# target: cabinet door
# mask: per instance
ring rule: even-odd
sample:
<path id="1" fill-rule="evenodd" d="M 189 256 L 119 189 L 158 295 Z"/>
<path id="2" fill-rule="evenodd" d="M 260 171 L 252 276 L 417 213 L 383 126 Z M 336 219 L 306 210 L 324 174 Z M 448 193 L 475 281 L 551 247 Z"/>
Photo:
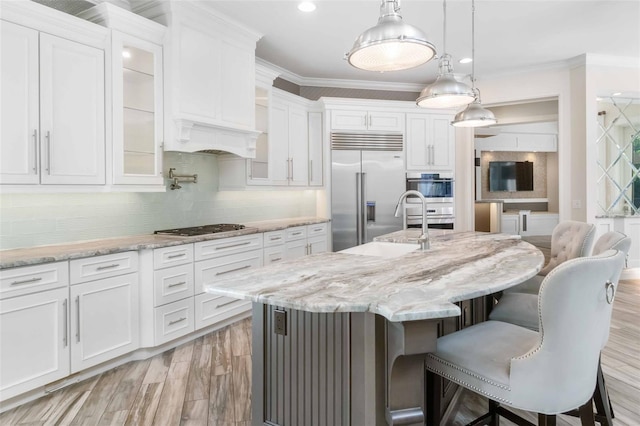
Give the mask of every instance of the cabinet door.
<path id="1" fill-rule="evenodd" d="M 71 286 L 70 292 L 72 309 L 71 318 L 72 345 L 71 356 L 71 372 L 74 373 L 137 349 L 139 340 L 138 295 L 138 273 L 129 274 Z"/>
<path id="2" fill-rule="evenodd" d="M 40 33 L 40 110 L 42 151 L 41 158 L 41 184 L 105 184 L 105 104 L 104 51 L 47 34 Z"/>
<path id="3" fill-rule="evenodd" d="M 430 168 L 433 170 L 453 170 L 455 163 L 455 145 L 453 128 L 450 124 L 452 117 L 448 116 L 436 116 L 430 117 L 429 123 L 429 134 L 431 141 L 432 150 L 431 157 L 431 164 Z"/>
<path id="4" fill-rule="evenodd" d="M 429 156 L 430 152 L 428 130 L 428 123 L 429 119 L 426 114 L 407 114 L 406 131 L 406 166 L 408 170 L 427 170 L 429 163 Z"/>
<path id="5" fill-rule="evenodd" d="M 113 97 L 113 160 L 114 184 L 150 184 L 163 185 L 161 140 L 163 131 L 162 50 L 160 46 L 114 31 L 112 35 Z"/>
<path id="6" fill-rule="evenodd" d="M 519 235 L 519 215 L 504 215 L 503 213 L 501 224 L 501 232 L 507 234 L 515 235 Z"/>
<path id="7" fill-rule="evenodd" d="M 289 149 L 290 185 L 301 186 L 308 186 L 308 160 L 309 156 L 308 151 L 309 144 L 308 133 L 308 121 L 307 112 L 301 108 L 289 106 Z"/>
<path id="8" fill-rule="evenodd" d="M 368 120 L 368 116 L 366 111 L 351 111 L 331 110 L 331 130 L 367 130 Z"/>
<path id="9" fill-rule="evenodd" d="M 373 131 L 403 132 L 404 128 L 404 114 L 400 113 L 374 112 L 368 112 L 368 130 Z"/>
<path id="10" fill-rule="evenodd" d="M 0 69 L 0 184 L 37 184 L 39 180 L 38 159 L 39 136 L 38 93 L 38 32 L 34 30 L 4 21 L 0 21 L 0 61 L 2 65 Z"/>
<path id="11" fill-rule="evenodd" d="M 324 236 L 319 236 L 313 237 L 308 239 L 309 254 L 323 253 L 327 251 L 327 239 L 326 235 Z"/>
<path id="12" fill-rule="evenodd" d="M 288 114 L 288 106 L 274 100 L 271 106 L 269 121 L 269 149 L 270 153 L 269 158 L 269 176 L 272 185 L 288 185 L 289 181 L 289 160 L 288 145 L 289 137 Z"/>
<path id="13" fill-rule="evenodd" d="M 307 256 L 307 242 L 306 238 L 304 239 L 288 242 L 286 243 L 285 247 L 285 251 L 286 259 L 295 259 L 301 257 Z"/>
<path id="14" fill-rule="evenodd" d="M 0 301 L 0 373 L 0 399 L 1 401 L 69 375 L 68 296 L 68 287 L 57 289 Z"/>
<path id="15" fill-rule="evenodd" d="M 308 115 L 309 141 L 309 186 L 323 186 L 323 126 L 322 113 L 318 112 L 310 112 Z"/>

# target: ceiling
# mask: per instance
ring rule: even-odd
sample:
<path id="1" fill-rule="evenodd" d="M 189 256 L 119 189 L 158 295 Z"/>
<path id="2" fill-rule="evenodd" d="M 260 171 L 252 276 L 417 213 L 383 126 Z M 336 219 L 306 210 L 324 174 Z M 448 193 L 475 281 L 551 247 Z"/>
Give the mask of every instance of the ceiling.
<path id="1" fill-rule="evenodd" d="M 481 83 L 482 77 L 534 67 L 549 66 L 586 53 L 640 58 L 640 1 L 633 0 L 621 1 L 608 0 L 590 1 L 574 0 L 552 1 L 531 0 L 527 1 L 503 1 L 477 0 L 476 5 L 476 77 Z M 297 8 L 297 1 L 249 0 L 220 1 L 208 0 L 211 6 L 233 19 L 264 35 L 257 45 L 256 56 L 290 72 L 304 85 L 328 85 L 314 79 L 360 80 L 418 86 L 434 81 L 437 74 L 437 61 L 433 60 L 426 64 L 411 70 L 382 73 L 369 72 L 352 68 L 343 58 L 359 34 L 376 23 L 379 15 L 380 0 L 316 0 L 317 10 L 311 13 L 300 12 Z M 455 74 L 466 75 L 471 74 L 471 65 L 456 62 L 462 57 L 471 56 L 471 0 L 448 0 L 447 5 L 447 51 L 454 57 Z M 443 46 L 443 10 L 441 1 L 402 0 L 400 13 L 405 22 L 424 30 L 440 54 Z"/>

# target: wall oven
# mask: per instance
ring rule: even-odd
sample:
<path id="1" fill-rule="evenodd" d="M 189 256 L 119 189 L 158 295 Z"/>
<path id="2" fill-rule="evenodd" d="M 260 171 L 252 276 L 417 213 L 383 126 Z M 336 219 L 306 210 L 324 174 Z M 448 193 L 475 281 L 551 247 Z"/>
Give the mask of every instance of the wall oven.
<path id="1" fill-rule="evenodd" d="M 419 191 L 425 198 L 427 202 L 427 219 L 429 228 L 446 229 L 454 229 L 455 216 L 454 213 L 454 181 L 452 173 L 435 173 L 411 172 L 406 174 L 406 189 Z M 422 205 L 418 197 L 408 197 L 405 203 L 407 226 L 411 228 L 420 228 L 422 225 Z"/>

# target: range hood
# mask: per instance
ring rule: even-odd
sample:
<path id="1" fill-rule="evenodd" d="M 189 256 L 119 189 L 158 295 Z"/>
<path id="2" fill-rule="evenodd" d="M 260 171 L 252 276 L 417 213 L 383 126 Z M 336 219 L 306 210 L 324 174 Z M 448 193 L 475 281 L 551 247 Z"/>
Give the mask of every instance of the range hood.
<path id="1" fill-rule="evenodd" d="M 215 2 L 192 2 L 173 0 L 132 0 L 131 5 L 134 12 L 168 27 L 163 48 L 164 62 L 164 123 L 165 127 L 164 150 L 184 152 L 229 153 L 246 158 L 255 158 L 257 138 L 262 132 L 255 130 L 255 93 L 256 81 L 255 52 L 256 44 L 262 35 L 220 14 L 215 8 Z"/>

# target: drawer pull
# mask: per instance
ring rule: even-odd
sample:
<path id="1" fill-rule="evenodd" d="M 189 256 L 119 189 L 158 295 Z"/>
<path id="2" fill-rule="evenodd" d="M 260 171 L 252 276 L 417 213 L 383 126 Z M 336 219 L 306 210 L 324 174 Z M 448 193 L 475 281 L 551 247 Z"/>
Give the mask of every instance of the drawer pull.
<path id="1" fill-rule="evenodd" d="M 98 271 L 110 269 L 112 269 L 120 266 L 120 264 L 113 264 L 109 265 L 99 266 L 95 269 Z"/>
<path id="2" fill-rule="evenodd" d="M 250 268 L 252 266 L 250 265 L 246 265 L 241 267 L 240 267 L 226 271 L 218 272 L 217 271 L 216 276 L 222 275 L 238 271 Z"/>
<path id="3" fill-rule="evenodd" d="M 37 282 L 42 280 L 42 277 L 33 277 L 33 278 L 17 281 L 15 281 L 10 284 L 11 286 L 18 285 L 28 284 Z"/>
<path id="4" fill-rule="evenodd" d="M 181 281 L 183 282 L 178 282 L 173 284 L 169 284 L 168 287 L 169 288 L 180 286 L 186 284 L 186 281 Z"/>
<path id="5" fill-rule="evenodd" d="M 169 321 L 168 325 L 170 326 L 175 324 L 186 320 L 187 318 L 185 317 L 183 317 L 176 320 L 170 321 Z"/>
<path id="6" fill-rule="evenodd" d="M 187 254 L 185 253 L 179 253 L 181 254 L 168 255 L 167 258 L 169 259 L 173 259 L 181 257 L 183 257 Z"/>
<path id="7" fill-rule="evenodd" d="M 276 258 L 271 259 L 272 262 L 280 261 L 283 259 L 280 257 Z"/>
<path id="8" fill-rule="evenodd" d="M 242 246 L 246 245 L 251 244 L 251 241 L 245 241 L 245 242 L 234 244 L 224 246 L 216 247 L 215 246 L 215 250 L 220 250 L 225 249 Z"/>
<path id="9" fill-rule="evenodd" d="M 270 237 L 270 241 L 274 241 L 279 240 L 282 238 L 278 236 L 279 237 Z"/>
<path id="10" fill-rule="evenodd" d="M 233 300 L 217 305 L 217 308 L 221 308 L 228 305 L 238 302 L 240 300 Z"/>
<path id="11" fill-rule="evenodd" d="M 303 233 L 301 232 L 295 232 L 291 234 L 294 236 L 300 235 Z"/>

